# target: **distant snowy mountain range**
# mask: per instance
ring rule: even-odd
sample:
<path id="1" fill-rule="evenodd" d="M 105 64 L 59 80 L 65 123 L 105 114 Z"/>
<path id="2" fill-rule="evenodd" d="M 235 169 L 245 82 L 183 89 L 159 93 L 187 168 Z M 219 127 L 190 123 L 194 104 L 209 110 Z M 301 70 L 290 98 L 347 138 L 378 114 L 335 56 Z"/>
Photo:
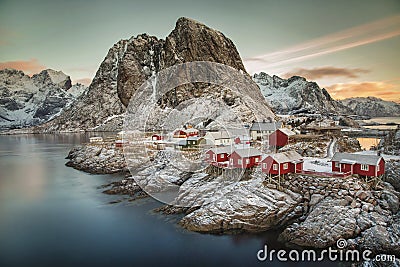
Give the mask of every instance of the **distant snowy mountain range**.
<path id="1" fill-rule="evenodd" d="M 373 117 L 396 116 L 400 116 L 400 104 L 393 102 L 387 101 L 374 97 L 365 97 L 352 98 L 341 100 L 334 100 L 330 95 L 327 90 L 318 86 L 317 83 L 308 81 L 304 77 L 294 76 L 288 79 L 284 79 L 277 76 L 271 76 L 265 73 L 261 72 L 253 75 L 253 79 L 258 85 L 269 106 L 278 114 L 295 114 L 299 113 L 322 114 L 331 114 L 356 115 Z"/>
<path id="2" fill-rule="evenodd" d="M 62 72 L 49 69 L 43 71 L 30 77 L 21 71 L 10 69 L 0 70 L 0 128 L 9 128 L 26 127 L 40 124 L 48 121 L 60 114 L 63 109 L 71 104 L 85 91 L 86 87 L 81 84 L 72 85 L 70 77 Z"/>
<path id="3" fill-rule="evenodd" d="M 400 104 L 395 102 L 387 101 L 374 97 L 354 97 L 356 98 L 351 98 L 340 100 L 341 103 L 353 110 L 355 114 L 365 116 L 365 115 L 373 117 L 396 117 L 400 116 Z"/>

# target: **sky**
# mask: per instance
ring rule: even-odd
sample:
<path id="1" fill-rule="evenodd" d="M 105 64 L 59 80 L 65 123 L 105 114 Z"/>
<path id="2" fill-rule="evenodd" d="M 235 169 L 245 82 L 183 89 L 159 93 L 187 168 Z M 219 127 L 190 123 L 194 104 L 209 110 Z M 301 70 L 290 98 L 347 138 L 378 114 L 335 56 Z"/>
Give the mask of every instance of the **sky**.
<path id="1" fill-rule="evenodd" d="M 247 71 L 251 74 L 262 71 L 285 78 L 295 75 L 303 76 L 326 88 L 335 99 L 358 96 L 374 96 L 400 103 L 400 0 L 372 0 L 304 0 L 292 1 L 284 0 L 244 1 L 194 0 L 144 1 L 116 0 L 112 1 L 45 0 L 41 1 L 31 0 L 0 0 L 0 68 L 14 68 L 22 70 L 27 74 L 31 75 L 47 68 L 60 70 L 69 75 L 73 81 L 89 84 L 110 47 L 121 39 L 126 39 L 144 32 L 164 39 L 171 31 L 177 19 L 182 16 L 194 19 L 222 32 L 234 42 L 242 58 Z"/>

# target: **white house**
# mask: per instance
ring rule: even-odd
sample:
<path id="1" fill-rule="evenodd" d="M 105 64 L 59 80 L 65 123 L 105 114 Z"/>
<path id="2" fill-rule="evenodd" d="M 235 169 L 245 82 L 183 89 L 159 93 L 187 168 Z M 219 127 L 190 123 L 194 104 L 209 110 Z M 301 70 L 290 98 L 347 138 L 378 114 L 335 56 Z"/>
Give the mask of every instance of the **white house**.
<path id="1" fill-rule="evenodd" d="M 240 145 L 244 145 L 242 144 L 249 145 L 250 143 L 250 137 L 247 130 L 245 129 L 223 129 L 225 130 L 207 132 L 204 137 L 206 145 L 215 146 L 219 146 Z"/>
<path id="2" fill-rule="evenodd" d="M 268 140 L 268 137 L 270 134 L 278 129 L 282 128 L 282 122 L 254 122 L 250 128 L 250 135 L 252 140 Z"/>

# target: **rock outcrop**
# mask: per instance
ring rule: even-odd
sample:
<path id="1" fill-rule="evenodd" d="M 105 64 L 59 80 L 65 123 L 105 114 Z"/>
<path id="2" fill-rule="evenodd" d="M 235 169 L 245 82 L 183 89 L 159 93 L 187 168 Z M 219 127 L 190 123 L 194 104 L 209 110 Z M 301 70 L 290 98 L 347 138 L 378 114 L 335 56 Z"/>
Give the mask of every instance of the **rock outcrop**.
<path id="1" fill-rule="evenodd" d="M 134 91 L 146 80 L 154 73 L 177 64 L 196 61 L 210 61 L 224 64 L 245 72 L 245 70 L 239 54 L 233 42 L 220 32 L 210 28 L 194 20 L 186 18 L 179 18 L 174 29 L 165 40 L 143 34 L 131 39 L 127 46 L 126 51 L 119 66 L 118 73 L 118 94 L 123 104 L 127 106 Z M 181 97 L 175 104 L 171 94 L 167 97 L 166 102 L 176 105 L 184 99 L 193 96 L 193 87 L 183 86 L 175 93 Z"/>
<path id="2" fill-rule="evenodd" d="M 108 174 L 115 173 L 128 172 L 126 165 L 125 159 L 122 150 L 114 147 L 114 144 L 104 144 L 100 146 L 91 145 L 79 146 L 72 149 L 66 158 L 70 160 L 65 165 L 76 169 L 95 174 Z"/>
<path id="3" fill-rule="evenodd" d="M 304 198 L 303 202 L 305 213 L 295 222 L 287 227 L 280 235 L 280 239 L 290 245 L 305 247 L 325 248 L 334 245 L 338 239 L 347 239 L 350 248 L 355 247 L 359 249 L 369 249 L 376 253 L 386 252 L 399 255 L 400 235 L 397 226 L 398 222 L 397 215 L 399 208 L 399 201 L 400 193 L 394 190 L 390 184 L 384 183 L 374 189 L 357 178 L 347 178 L 345 182 L 340 178 L 322 178 L 299 176 L 291 176 L 285 183 L 286 189 L 296 192 L 302 192 Z M 375 235 L 380 235 L 379 242 L 371 242 Z"/>
<path id="4" fill-rule="evenodd" d="M 302 207 L 299 205 L 302 199 L 301 194 L 281 192 L 275 189 L 271 189 L 262 185 L 262 180 L 258 179 L 239 182 L 234 188 L 222 197 L 213 202 L 203 206 L 187 215 L 180 221 L 180 225 L 187 229 L 192 231 L 212 233 L 218 233 L 243 231 L 250 232 L 259 232 L 277 228 L 302 214 Z"/>

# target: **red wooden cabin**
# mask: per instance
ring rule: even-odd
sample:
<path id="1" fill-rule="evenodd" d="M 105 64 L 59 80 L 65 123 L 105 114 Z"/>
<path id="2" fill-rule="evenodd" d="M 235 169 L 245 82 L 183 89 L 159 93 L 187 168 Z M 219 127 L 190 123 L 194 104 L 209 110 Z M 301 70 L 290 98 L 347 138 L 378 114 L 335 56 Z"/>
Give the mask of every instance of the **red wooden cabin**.
<path id="1" fill-rule="evenodd" d="M 254 167 L 259 164 L 260 160 L 261 162 L 261 157 L 262 153 L 258 150 L 254 148 L 250 147 L 249 148 L 237 149 L 233 151 L 229 158 L 229 166 L 233 167 L 234 168 L 250 168 Z"/>
<path id="2" fill-rule="evenodd" d="M 383 175 L 385 172 L 385 163 L 384 159 L 380 156 L 372 155 L 366 155 L 350 153 L 335 153 L 331 160 L 332 164 L 332 172 L 340 172 L 344 173 L 357 174 L 362 176 L 377 177 Z"/>
<path id="3" fill-rule="evenodd" d="M 261 166 L 262 172 L 269 174 L 276 175 L 281 175 L 291 173 L 298 173 L 302 171 L 303 167 L 303 160 L 301 155 L 294 151 L 285 152 L 268 155 L 261 161 Z"/>
<path id="4" fill-rule="evenodd" d="M 209 149 L 206 153 L 206 161 L 211 163 L 216 162 L 227 162 L 229 161 L 229 157 L 233 150 L 233 148 L 229 146 L 227 147 L 222 147 Z"/>
<path id="5" fill-rule="evenodd" d="M 289 142 L 289 137 L 295 135 L 295 133 L 290 130 L 286 128 L 281 128 L 279 129 L 278 129 L 269 135 L 269 143 L 270 147 L 273 147 L 278 149 L 283 147 L 287 145 Z"/>

